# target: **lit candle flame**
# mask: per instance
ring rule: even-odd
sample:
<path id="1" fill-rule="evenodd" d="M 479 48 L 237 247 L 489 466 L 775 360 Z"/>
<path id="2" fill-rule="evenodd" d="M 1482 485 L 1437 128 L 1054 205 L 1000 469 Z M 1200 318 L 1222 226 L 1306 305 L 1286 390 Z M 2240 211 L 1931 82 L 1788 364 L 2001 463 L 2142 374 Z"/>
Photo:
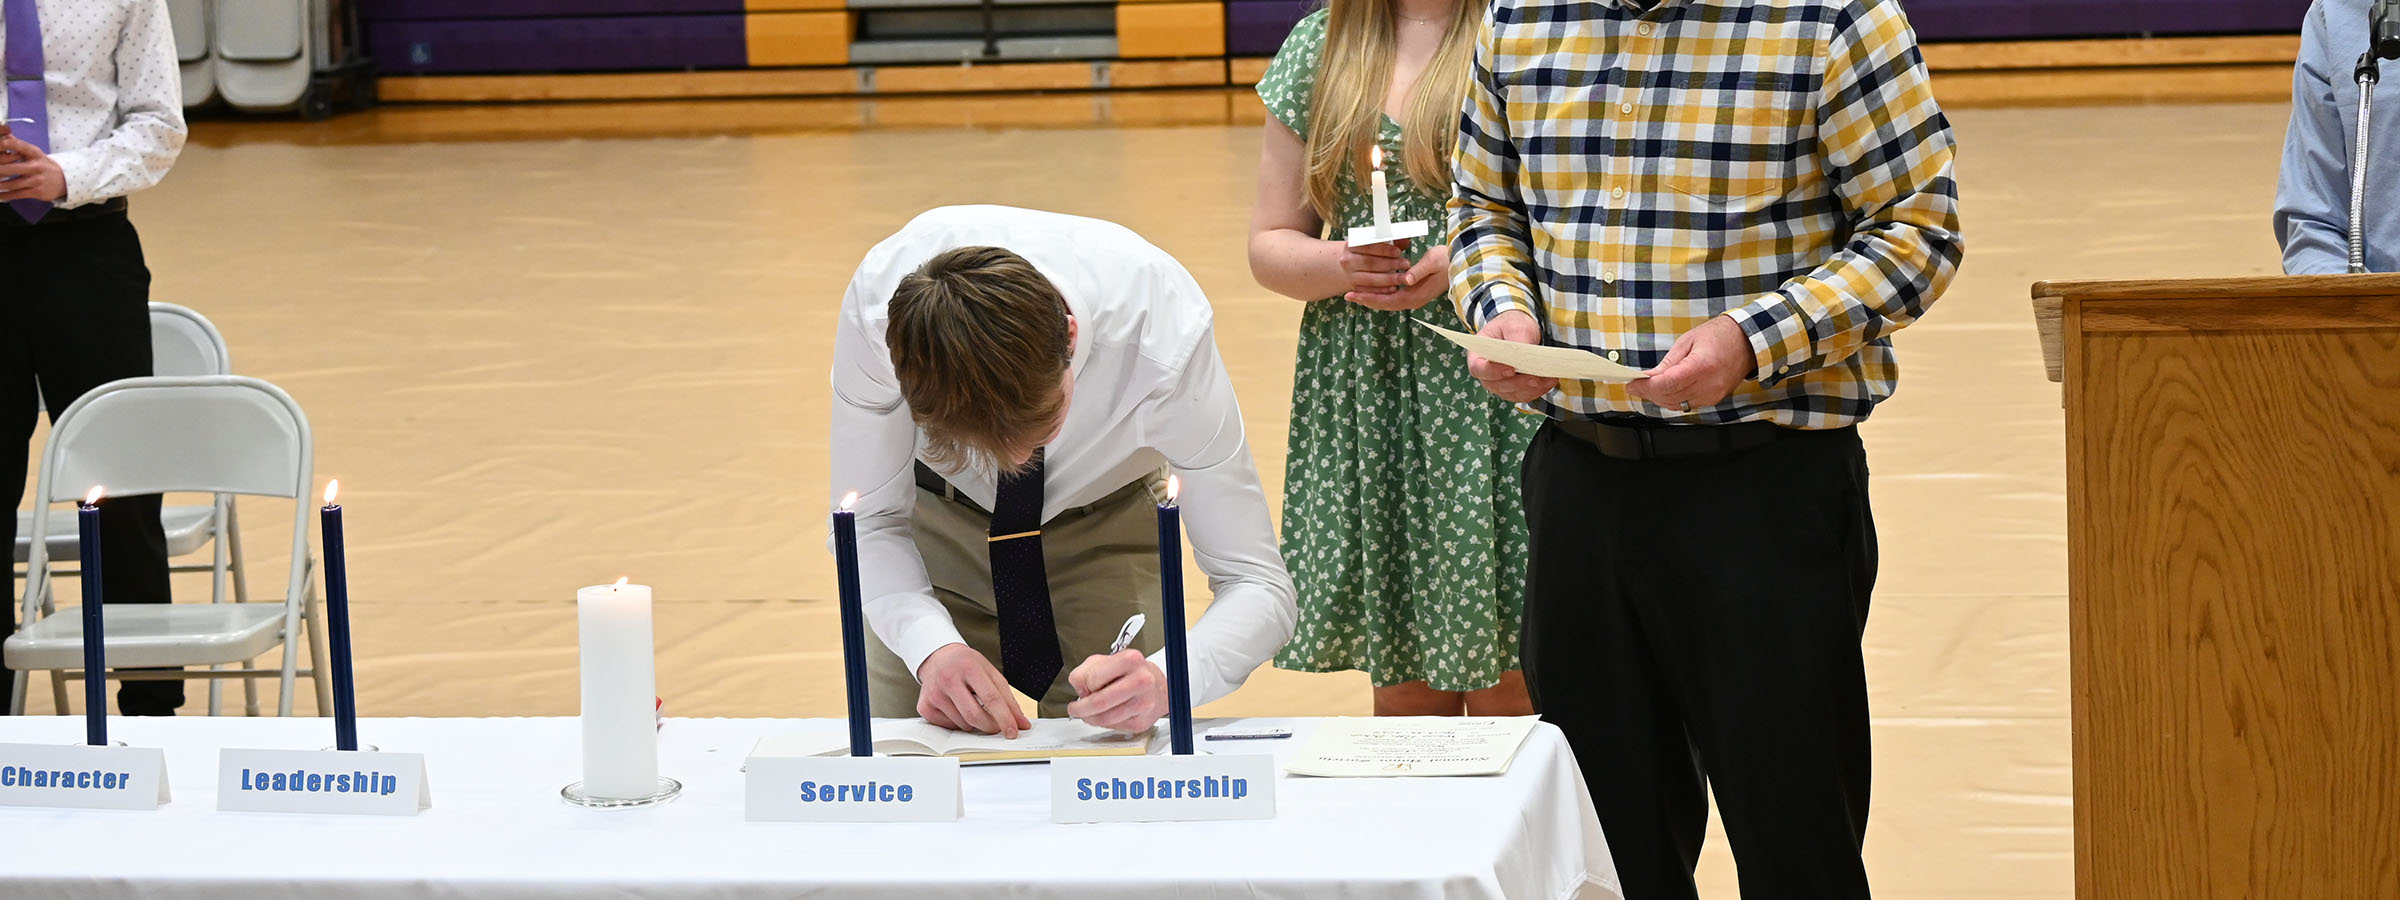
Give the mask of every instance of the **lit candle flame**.
<path id="1" fill-rule="evenodd" d="M 847 512 L 851 510 L 859 497 L 858 493 L 854 491 L 844 495 L 839 506 L 839 510 L 843 512 Z"/>
<path id="2" fill-rule="evenodd" d="M 630 576 L 621 576 L 612 586 L 612 590 L 616 589 L 620 589 L 627 585 Z"/>
<path id="3" fill-rule="evenodd" d="M 1167 490 L 1167 498 L 1170 504 L 1175 501 L 1179 493 L 1180 482 L 1178 477 L 1171 474 L 1168 481 Z"/>
<path id="4" fill-rule="evenodd" d="M 96 505 L 102 498 L 104 494 L 104 488 L 100 486 L 95 485 L 88 494 L 83 505 L 90 506 Z"/>
<path id="5" fill-rule="evenodd" d="M 1382 157 L 1379 145 L 1371 145 L 1370 150 L 1371 168 L 1379 171 L 1383 168 Z"/>
<path id="6" fill-rule="evenodd" d="M 338 479 L 329 480 L 324 496 L 324 502 L 326 506 L 332 506 L 336 505 L 336 498 L 338 491 Z"/>

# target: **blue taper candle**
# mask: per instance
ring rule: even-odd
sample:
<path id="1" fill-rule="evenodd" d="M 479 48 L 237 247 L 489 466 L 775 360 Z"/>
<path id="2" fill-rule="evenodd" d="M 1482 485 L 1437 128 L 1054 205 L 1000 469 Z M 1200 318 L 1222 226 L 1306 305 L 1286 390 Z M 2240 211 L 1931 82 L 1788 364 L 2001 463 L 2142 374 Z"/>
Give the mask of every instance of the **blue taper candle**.
<path id="1" fill-rule="evenodd" d="M 327 630 L 331 645 L 330 668 L 335 723 L 336 749 L 343 751 L 358 750 L 355 696 L 342 507 L 337 504 L 338 480 L 328 483 L 320 524 L 325 557 L 325 571 Z"/>
<path id="2" fill-rule="evenodd" d="M 98 503 L 104 491 L 96 486 L 79 507 L 78 521 L 81 571 L 79 577 L 82 595 L 83 656 L 86 700 L 87 741 L 91 746 L 108 745 L 104 622 L 103 618 L 102 541 Z"/>
<path id="3" fill-rule="evenodd" d="M 864 636 L 865 628 L 858 562 L 854 512 L 850 509 L 859 496 L 854 492 L 844 498 L 839 509 L 833 514 L 840 620 L 851 756 L 859 757 L 873 756 L 867 666 Z"/>
<path id="4" fill-rule="evenodd" d="M 1158 507 L 1158 538 L 1160 558 L 1161 608 L 1169 699 L 1169 725 L 1172 754 L 1189 756 L 1194 752 L 1192 708 L 1190 693 L 1186 624 L 1182 583 L 1180 512 L 1175 502 L 1180 480 L 1170 475 L 1167 501 Z"/>

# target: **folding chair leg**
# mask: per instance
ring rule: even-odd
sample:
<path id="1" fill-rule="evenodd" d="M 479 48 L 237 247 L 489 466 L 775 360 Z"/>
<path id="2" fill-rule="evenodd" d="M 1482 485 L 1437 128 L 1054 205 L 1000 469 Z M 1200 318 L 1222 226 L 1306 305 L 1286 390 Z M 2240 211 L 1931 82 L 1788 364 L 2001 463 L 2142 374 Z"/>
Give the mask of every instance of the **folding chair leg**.
<path id="1" fill-rule="evenodd" d="M 20 716 L 24 715 L 27 690 L 29 683 L 29 675 L 27 671 L 20 670 L 13 672 L 12 683 L 9 705 L 9 715 Z"/>
<path id="2" fill-rule="evenodd" d="M 307 634 L 310 650 L 312 681 L 319 717 L 332 717 L 333 709 L 327 655 L 326 640 L 321 627 L 317 608 L 312 597 L 305 607 L 303 627 Z"/>
<path id="3" fill-rule="evenodd" d="M 258 678 L 246 677 L 241 680 L 244 694 L 245 708 L 245 716 L 256 717 L 260 715 L 260 706 L 257 687 Z M 246 659 L 241 663 L 241 668 L 246 671 L 255 671 L 256 667 L 254 660 Z"/>
<path id="4" fill-rule="evenodd" d="M 249 593 L 247 589 L 246 568 L 243 555 L 240 529 L 238 523 L 238 507 L 235 501 L 229 498 L 227 502 L 227 513 L 224 539 L 229 552 L 228 568 L 231 574 L 235 601 L 242 603 L 249 602 Z"/>
<path id="5" fill-rule="evenodd" d="M 278 716 L 287 717 L 292 715 L 298 645 L 299 641 L 291 640 L 291 636 L 287 633 L 283 646 L 284 651 L 279 683 Z"/>
<path id="6" fill-rule="evenodd" d="M 227 594 L 229 573 L 229 544 L 226 538 L 226 526 L 229 519 L 230 500 L 227 495 L 219 494 L 215 496 L 211 522 L 212 532 L 211 603 L 225 603 Z M 212 718 L 221 714 L 223 679 L 211 678 L 208 682 L 208 713 Z M 224 670 L 222 664 L 213 664 L 208 668 L 213 672 Z"/>
<path id="7" fill-rule="evenodd" d="M 279 716 L 290 717 L 294 703 L 293 692 L 295 684 L 299 644 L 308 638 L 303 629 L 313 633 L 315 590 L 314 557 L 305 550 L 305 521 L 295 521 L 295 528 L 304 529 L 294 536 L 295 551 L 290 578 L 287 582 L 283 622 L 279 638 L 283 650 L 278 703 Z M 329 699 L 320 692 L 320 706 Z"/>
<path id="8" fill-rule="evenodd" d="M 54 715 L 71 715 L 69 696 L 66 688 L 62 670 L 48 670 L 49 679 L 51 683 L 54 699 Z"/>

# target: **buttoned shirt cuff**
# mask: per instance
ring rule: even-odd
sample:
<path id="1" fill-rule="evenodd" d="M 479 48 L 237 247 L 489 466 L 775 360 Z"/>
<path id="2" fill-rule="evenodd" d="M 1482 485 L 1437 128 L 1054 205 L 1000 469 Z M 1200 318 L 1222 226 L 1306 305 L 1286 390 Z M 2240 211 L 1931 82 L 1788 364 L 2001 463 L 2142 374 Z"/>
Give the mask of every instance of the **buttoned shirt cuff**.
<path id="1" fill-rule="evenodd" d="M 1216 673 L 1216 669 L 1208 660 L 1199 640 L 1187 634 L 1186 648 L 1188 684 L 1191 705 L 1195 708 L 1222 698 L 1233 691 Z M 1146 658 L 1163 673 L 1169 671 L 1165 649 L 1160 649 Z"/>
<path id="2" fill-rule="evenodd" d="M 1540 320 L 1532 301 L 1515 287 L 1504 283 L 1490 282 L 1474 291 L 1463 306 L 1464 319 L 1469 326 L 1478 332 L 1501 314 L 1511 311 L 1519 311 Z"/>
<path id="3" fill-rule="evenodd" d="M 1813 343 L 1805 315 L 1783 294 L 1779 292 L 1764 295 L 1743 306 L 1725 313 L 1742 328 L 1753 350 L 1755 367 L 1754 379 L 1761 385 L 1770 387 L 1792 376 L 1804 373 L 1813 355 Z"/>
<path id="4" fill-rule="evenodd" d="M 912 678 L 916 676 L 925 661 L 933 652 L 954 643 L 965 643 L 963 638 L 953 623 L 944 618 L 939 619 L 928 617 L 909 624 L 896 640 L 887 642 L 888 646 L 904 663 Z"/>
<path id="5" fill-rule="evenodd" d="M 65 198 L 54 203 L 57 209 L 69 209 L 85 205 L 103 199 L 93 195 L 96 188 L 87 151 L 73 150 L 50 153 L 49 158 L 59 166 L 65 186 Z"/>

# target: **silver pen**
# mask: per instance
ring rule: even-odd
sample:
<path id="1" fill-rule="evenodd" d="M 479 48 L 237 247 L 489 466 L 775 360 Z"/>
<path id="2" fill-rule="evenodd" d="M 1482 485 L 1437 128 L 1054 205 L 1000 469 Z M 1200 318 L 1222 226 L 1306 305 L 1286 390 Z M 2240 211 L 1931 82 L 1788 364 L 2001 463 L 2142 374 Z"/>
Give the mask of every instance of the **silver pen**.
<path id="1" fill-rule="evenodd" d="M 1146 623 L 1146 615 L 1137 612 L 1127 620 L 1121 628 L 1120 632 L 1106 655 L 1113 656 L 1124 651 L 1130 646 Z"/>

